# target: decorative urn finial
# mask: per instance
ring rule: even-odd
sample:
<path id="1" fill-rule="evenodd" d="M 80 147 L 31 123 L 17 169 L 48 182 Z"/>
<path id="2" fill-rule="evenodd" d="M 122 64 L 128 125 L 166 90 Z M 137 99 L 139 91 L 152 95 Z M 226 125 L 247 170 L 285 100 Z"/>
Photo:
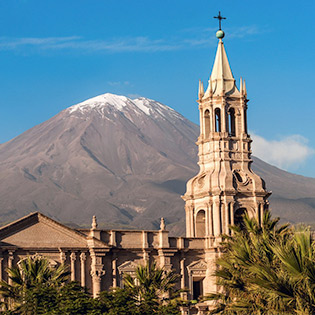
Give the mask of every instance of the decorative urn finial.
<path id="1" fill-rule="evenodd" d="M 92 230 L 98 229 L 97 228 L 98 226 L 96 217 L 95 214 L 92 218 Z"/>
<path id="2" fill-rule="evenodd" d="M 162 216 L 160 223 L 160 230 L 163 231 L 165 230 L 165 221 L 163 217 Z"/>

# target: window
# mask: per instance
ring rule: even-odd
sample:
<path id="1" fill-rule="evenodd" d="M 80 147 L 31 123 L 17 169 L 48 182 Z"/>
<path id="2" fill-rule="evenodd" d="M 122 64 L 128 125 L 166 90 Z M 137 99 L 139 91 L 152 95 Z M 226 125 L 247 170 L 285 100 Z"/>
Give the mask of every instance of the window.
<path id="1" fill-rule="evenodd" d="M 215 110 L 215 132 L 221 132 L 221 115 L 220 110 L 221 109 L 217 108 Z"/>
<path id="2" fill-rule="evenodd" d="M 246 134 L 247 132 L 247 111 L 248 110 L 244 109 L 244 126 L 245 130 L 244 130 Z"/>
<path id="3" fill-rule="evenodd" d="M 196 217 L 196 237 L 205 237 L 205 211 L 203 210 L 199 210 Z"/>
<path id="4" fill-rule="evenodd" d="M 205 133 L 205 137 L 209 137 L 210 129 L 210 114 L 209 110 L 206 110 L 204 113 L 204 121 Z"/>
<path id="5" fill-rule="evenodd" d="M 235 109 L 233 108 L 232 107 L 229 111 L 228 115 L 229 119 L 229 128 L 230 134 L 231 136 L 235 136 L 236 135 L 235 128 Z"/>
<path id="6" fill-rule="evenodd" d="M 239 226 L 242 230 L 244 227 L 244 216 L 247 211 L 246 208 L 240 208 L 236 210 L 234 216 L 234 224 L 235 226 Z"/>

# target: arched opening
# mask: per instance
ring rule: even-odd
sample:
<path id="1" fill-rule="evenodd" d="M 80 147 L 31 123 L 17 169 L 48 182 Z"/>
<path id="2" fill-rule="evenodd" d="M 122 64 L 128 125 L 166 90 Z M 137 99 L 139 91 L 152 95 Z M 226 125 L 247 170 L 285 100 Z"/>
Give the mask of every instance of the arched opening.
<path id="1" fill-rule="evenodd" d="M 244 125 L 245 131 L 244 129 L 245 133 L 249 132 L 247 130 L 247 111 L 248 110 L 244 109 Z"/>
<path id="2" fill-rule="evenodd" d="M 221 115 L 220 110 L 221 109 L 217 108 L 215 110 L 215 132 L 221 132 Z"/>
<path id="3" fill-rule="evenodd" d="M 234 224 L 235 226 L 239 226 L 242 230 L 244 227 L 244 216 L 246 212 L 247 214 L 247 209 L 245 208 L 240 208 L 236 210 L 234 214 Z"/>
<path id="4" fill-rule="evenodd" d="M 228 114 L 229 120 L 229 131 L 231 136 L 235 136 L 236 135 L 235 128 L 235 109 L 233 108 L 232 107 L 229 111 L 229 116 Z"/>
<path id="5" fill-rule="evenodd" d="M 210 131 L 210 114 L 209 110 L 206 110 L 204 113 L 204 119 L 205 133 L 205 137 L 209 137 Z"/>
<path id="6" fill-rule="evenodd" d="M 196 217 L 196 237 L 205 237 L 205 211 L 203 210 L 199 210 Z"/>

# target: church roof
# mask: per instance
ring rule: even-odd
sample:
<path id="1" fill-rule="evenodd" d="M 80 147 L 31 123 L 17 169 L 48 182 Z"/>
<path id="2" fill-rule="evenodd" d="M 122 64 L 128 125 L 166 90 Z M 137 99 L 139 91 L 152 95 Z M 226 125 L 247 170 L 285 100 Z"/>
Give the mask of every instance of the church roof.
<path id="1" fill-rule="evenodd" d="M 227 56 L 222 39 L 220 39 L 218 45 L 215 60 L 210 78 L 208 87 L 204 97 L 206 97 L 212 94 L 218 96 L 223 94 L 230 96 L 238 96 L 240 95 L 239 91 L 236 86 L 235 81 L 229 63 Z"/>
<path id="2" fill-rule="evenodd" d="M 46 216 L 39 212 L 33 212 L 28 215 L 2 227 L 0 227 L 0 248 L 9 247 L 14 247 L 23 248 L 32 247 L 36 248 L 40 247 L 45 248 L 61 248 L 65 247 L 78 248 L 89 248 L 88 243 L 91 239 L 95 242 L 94 247 L 109 247 L 105 243 L 97 239 L 89 237 L 83 233 L 74 229 L 68 227 Z"/>

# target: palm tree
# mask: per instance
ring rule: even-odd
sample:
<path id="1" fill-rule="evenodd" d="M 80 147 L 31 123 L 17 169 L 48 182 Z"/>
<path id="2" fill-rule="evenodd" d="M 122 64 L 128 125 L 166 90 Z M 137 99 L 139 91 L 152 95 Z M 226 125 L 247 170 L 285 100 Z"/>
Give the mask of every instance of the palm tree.
<path id="1" fill-rule="evenodd" d="M 263 289 L 268 290 L 268 296 L 277 296 L 280 301 L 283 300 L 282 304 L 289 305 L 292 313 L 301 314 L 315 314 L 315 244 L 312 239 L 310 230 L 306 228 L 295 230 L 294 235 L 285 242 L 278 242 L 273 245 L 272 249 L 278 263 L 278 268 L 273 270 L 272 278 L 270 271 L 262 268 L 256 272 L 257 276 L 257 284 Z"/>
<path id="2" fill-rule="evenodd" d="M 217 263 L 219 268 L 215 273 L 218 283 L 223 288 L 222 293 L 212 294 L 207 298 L 215 302 L 215 307 L 212 311 L 213 314 L 293 314 L 294 307 L 292 301 L 294 298 L 294 288 L 289 276 L 283 268 L 283 264 L 279 258 L 280 249 L 276 251 L 277 246 L 282 246 L 289 243 L 295 236 L 292 229 L 290 229 L 288 225 L 278 226 L 279 219 L 272 219 L 269 211 L 265 212 L 261 226 L 255 218 L 249 218 L 248 214 L 244 214 L 242 227 L 238 226 L 231 227 L 233 231 L 233 236 L 225 236 L 225 242 L 222 244 L 224 253 Z"/>
<path id="3" fill-rule="evenodd" d="M 20 262 L 17 267 L 9 268 L 7 270 L 11 284 L 5 281 L 0 281 L 0 293 L 4 299 L 4 308 L 17 311 L 21 314 L 32 314 L 37 313 L 38 304 L 45 305 L 44 300 L 39 303 L 38 299 L 48 299 L 50 295 L 54 293 L 54 290 L 67 281 L 69 276 L 69 273 L 64 265 L 60 265 L 57 269 L 50 266 L 49 261 L 45 258 L 39 256 L 37 257 L 28 257 Z"/>
<path id="4" fill-rule="evenodd" d="M 141 312 L 146 314 L 155 313 L 157 309 L 160 309 L 159 314 L 164 314 L 164 311 L 160 311 L 163 306 L 169 306 L 175 305 L 174 309 L 178 306 L 177 300 L 179 296 L 179 290 L 175 290 L 175 285 L 179 277 L 179 276 L 172 271 L 166 271 L 162 268 L 157 268 L 155 261 L 151 264 L 148 263 L 144 266 L 140 265 L 135 269 L 135 278 L 128 274 L 124 278 L 124 284 L 126 288 L 131 289 L 134 293 L 134 297 L 137 301 Z M 165 312 L 170 314 L 176 314 L 179 312 L 175 310 L 171 313 L 170 308 L 165 307 Z"/>

